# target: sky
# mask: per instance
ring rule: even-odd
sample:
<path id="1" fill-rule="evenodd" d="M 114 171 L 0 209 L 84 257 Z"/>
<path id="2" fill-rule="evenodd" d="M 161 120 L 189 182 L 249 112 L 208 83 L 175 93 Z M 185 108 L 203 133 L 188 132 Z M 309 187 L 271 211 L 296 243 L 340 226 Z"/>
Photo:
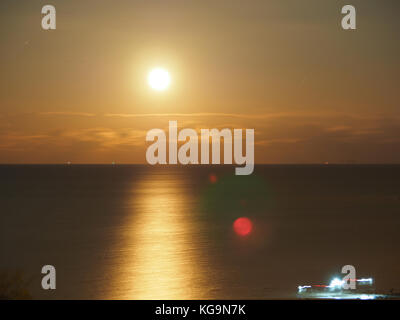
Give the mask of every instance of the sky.
<path id="1" fill-rule="evenodd" d="M 169 120 L 178 120 L 178 128 L 255 128 L 255 163 L 400 163 L 400 114 L 399 110 L 400 40 L 399 1 L 353 0 L 349 1 L 331 0 L 251 0 L 178 1 L 174 0 L 63 1 L 1 0 L 0 5 L 1 62 L 0 83 L 0 163 L 145 163 L 146 132 L 154 128 L 167 129 Z M 147 75 L 153 67 L 163 67 L 169 71 L 172 81 L 170 88 L 163 92 L 156 92 L 147 85 Z M 57 13 L 57 30 L 44 31 L 41 27 L 41 7 L 47 4 L 55 5 Z M 353 4 L 357 11 L 357 30 L 342 30 L 341 25 L 341 7 L 347 4 Z"/>

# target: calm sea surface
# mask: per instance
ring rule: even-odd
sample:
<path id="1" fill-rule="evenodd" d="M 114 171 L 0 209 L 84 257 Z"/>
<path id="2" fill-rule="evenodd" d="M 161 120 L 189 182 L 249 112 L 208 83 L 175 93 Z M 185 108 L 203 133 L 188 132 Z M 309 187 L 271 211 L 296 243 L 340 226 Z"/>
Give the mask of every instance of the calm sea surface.
<path id="1" fill-rule="evenodd" d="M 30 289 L 33 298 L 82 299 L 164 299 L 296 298 L 297 285 L 326 283 L 348 263 L 356 267 L 358 277 L 375 277 L 377 290 L 384 291 L 400 288 L 400 166 L 267 166 L 257 166 L 252 176 L 235 176 L 233 166 L 205 166 L 183 167 L 51 165 L 31 166 L 2 166 L 0 168 L 0 271 L 20 271 L 25 277 L 32 277 Z M 41 290 L 41 267 L 46 264 L 55 265 L 57 272 L 57 288 L 54 292 Z M 245 237 L 237 235 L 231 226 L 238 217 L 247 217 L 253 222 L 253 231 Z"/>

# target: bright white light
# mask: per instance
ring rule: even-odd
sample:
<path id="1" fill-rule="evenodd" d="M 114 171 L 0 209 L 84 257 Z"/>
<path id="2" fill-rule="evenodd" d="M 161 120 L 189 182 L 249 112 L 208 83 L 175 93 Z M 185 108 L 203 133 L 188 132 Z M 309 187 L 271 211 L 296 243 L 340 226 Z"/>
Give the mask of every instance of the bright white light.
<path id="1" fill-rule="evenodd" d="M 330 288 L 341 288 L 344 283 L 344 281 L 337 278 L 332 279 L 329 285 Z"/>
<path id="2" fill-rule="evenodd" d="M 357 279 L 358 282 L 367 282 L 372 283 L 373 281 L 373 279 L 371 278 L 364 278 L 360 279 Z"/>
<path id="3" fill-rule="evenodd" d="M 303 290 L 307 288 L 311 288 L 311 286 L 307 285 L 303 286 L 298 286 L 298 292 L 302 292 Z"/>
<path id="4" fill-rule="evenodd" d="M 162 91 L 168 88 L 169 85 L 171 81 L 169 73 L 164 69 L 160 68 L 156 68 L 151 71 L 148 76 L 148 82 L 151 88 L 158 91 Z"/>
<path id="5" fill-rule="evenodd" d="M 360 299 L 363 300 L 368 300 L 375 299 L 375 295 L 370 295 L 364 294 L 360 296 Z"/>

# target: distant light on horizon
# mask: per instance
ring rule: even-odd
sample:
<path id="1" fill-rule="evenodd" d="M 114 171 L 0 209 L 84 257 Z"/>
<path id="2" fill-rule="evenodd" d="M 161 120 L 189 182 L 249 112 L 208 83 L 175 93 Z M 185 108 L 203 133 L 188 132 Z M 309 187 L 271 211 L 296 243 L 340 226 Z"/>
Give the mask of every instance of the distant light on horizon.
<path id="1" fill-rule="evenodd" d="M 335 278 L 330 282 L 329 287 L 332 288 L 341 288 L 343 286 L 344 282 L 345 281 L 338 279 L 340 278 Z"/>

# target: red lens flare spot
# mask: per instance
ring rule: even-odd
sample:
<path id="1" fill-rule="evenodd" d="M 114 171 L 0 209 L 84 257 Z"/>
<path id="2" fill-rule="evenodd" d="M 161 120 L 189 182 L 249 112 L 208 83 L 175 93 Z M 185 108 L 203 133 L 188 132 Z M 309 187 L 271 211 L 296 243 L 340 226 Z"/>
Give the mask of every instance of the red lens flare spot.
<path id="1" fill-rule="evenodd" d="M 211 183 L 213 184 L 216 183 L 218 179 L 217 180 L 217 176 L 215 174 L 210 174 L 209 177 L 210 184 Z"/>
<path id="2" fill-rule="evenodd" d="M 251 233 L 253 226 L 251 220 L 245 217 L 241 217 L 237 219 L 236 219 L 233 225 L 234 230 L 237 234 L 241 236 L 245 236 Z"/>

